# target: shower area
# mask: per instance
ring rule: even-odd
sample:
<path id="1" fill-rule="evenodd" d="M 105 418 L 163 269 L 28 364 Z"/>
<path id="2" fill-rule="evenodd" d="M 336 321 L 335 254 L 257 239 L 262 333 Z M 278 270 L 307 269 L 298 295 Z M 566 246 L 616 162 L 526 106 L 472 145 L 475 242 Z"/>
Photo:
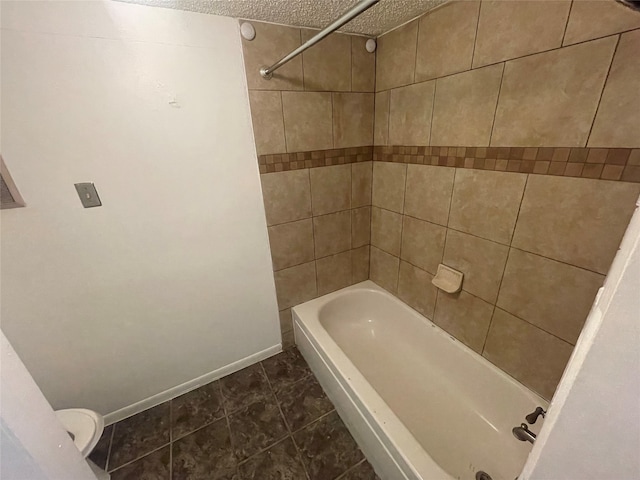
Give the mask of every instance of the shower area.
<path id="1" fill-rule="evenodd" d="M 3 96 L 3 116 L 14 122 L 3 143 L 3 177 L 8 167 L 27 207 L 3 212 L 3 330 L 53 408 L 86 407 L 105 415 L 106 427 L 90 458 L 116 480 L 131 478 L 286 478 L 306 480 L 511 480 L 520 473 L 551 414 L 563 407 L 567 393 L 558 387 L 581 344 L 597 335 L 591 319 L 610 273 L 640 196 L 640 12 L 612 0 L 502 1 L 484 0 L 413 2 L 413 13 L 383 27 L 377 8 L 389 8 L 389 0 L 356 1 L 332 23 L 294 22 L 296 12 L 212 16 L 207 2 L 171 2 L 159 9 L 152 0 L 130 1 L 11 3 L 3 9 L 3 68 L 14 67 L 2 80 L 14 94 Z M 74 181 L 94 181 L 103 204 L 86 212 L 62 186 Z M 67 111 L 69 124 L 51 120 Z M 544 478 L 525 472 L 521 480 Z"/>

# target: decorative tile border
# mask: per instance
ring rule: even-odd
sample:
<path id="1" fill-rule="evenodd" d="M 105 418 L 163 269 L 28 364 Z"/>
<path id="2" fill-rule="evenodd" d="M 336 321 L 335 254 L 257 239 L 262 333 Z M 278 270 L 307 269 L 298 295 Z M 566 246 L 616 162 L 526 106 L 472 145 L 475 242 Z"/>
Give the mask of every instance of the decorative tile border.
<path id="1" fill-rule="evenodd" d="M 634 182 L 640 183 L 640 149 L 610 148 L 518 147 L 440 147 L 418 146 L 375 146 L 372 160 L 378 161 L 445 166 L 476 169 L 576 177 Z"/>
<path id="2" fill-rule="evenodd" d="M 304 152 L 263 155 L 258 156 L 259 169 L 260 173 L 267 173 L 319 167 L 354 163 L 368 161 L 372 161 L 374 147 L 370 146 L 357 147 L 311 151 Z"/>
<path id="3" fill-rule="evenodd" d="M 640 183 L 640 149 L 620 148 L 512 147 L 441 147 L 419 146 L 364 146 L 359 147 L 267 155 L 259 155 L 258 160 L 260 173 L 266 173 L 353 163 L 368 161 L 380 161 L 413 164 L 419 164 L 488 170 L 599 179 Z"/>

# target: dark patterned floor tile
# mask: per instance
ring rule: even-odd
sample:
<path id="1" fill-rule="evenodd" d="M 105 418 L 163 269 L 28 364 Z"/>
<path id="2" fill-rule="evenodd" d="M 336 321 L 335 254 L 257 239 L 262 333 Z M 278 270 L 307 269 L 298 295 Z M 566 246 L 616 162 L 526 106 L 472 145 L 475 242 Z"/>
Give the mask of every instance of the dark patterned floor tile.
<path id="1" fill-rule="evenodd" d="M 109 449 L 111 441 L 113 429 L 113 425 L 108 425 L 110 426 L 105 427 L 103 432 L 98 442 L 88 457 L 95 464 L 102 469 L 106 469 L 106 465 L 108 457 Z"/>
<path id="2" fill-rule="evenodd" d="M 312 375 L 296 383 L 279 391 L 277 396 L 285 418 L 292 431 L 298 430 L 332 410 L 334 406 L 324 393 L 320 385 Z"/>
<path id="3" fill-rule="evenodd" d="M 228 413 L 244 408 L 255 402 L 263 399 L 271 395 L 271 391 L 264 373 L 259 363 L 257 363 L 221 379 L 220 384 L 224 403 Z"/>
<path id="4" fill-rule="evenodd" d="M 244 463 L 239 466 L 240 480 L 304 480 L 306 477 L 302 464 L 292 439 L 289 437 L 283 441 L 275 445 L 268 450 L 252 457 Z"/>
<path id="5" fill-rule="evenodd" d="M 272 387 L 277 391 L 287 387 L 294 383 L 311 374 L 309 367 L 297 348 L 293 348 L 284 351 L 281 353 L 267 359 L 262 362 Z"/>
<path id="6" fill-rule="evenodd" d="M 170 480 L 170 447 L 167 446 L 159 450 L 139 459 L 112 472 L 111 473 L 111 480 Z"/>
<path id="7" fill-rule="evenodd" d="M 300 449 L 303 461 L 311 480 L 329 480 L 334 479 L 356 464 L 364 458 L 356 443 L 335 411 L 326 416 L 295 433 L 294 438 Z"/>
<path id="8" fill-rule="evenodd" d="M 380 478 L 376 475 L 374 469 L 366 460 L 351 469 L 345 474 L 338 479 L 340 480 L 380 480 Z"/>
<path id="9" fill-rule="evenodd" d="M 170 439 L 169 430 L 170 407 L 168 402 L 164 403 L 119 422 L 115 426 L 108 466 L 110 471 L 115 469 L 126 463 L 141 457 L 155 450 L 168 443 Z"/>
<path id="10" fill-rule="evenodd" d="M 230 415 L 229 420 L 233 448 L 237 458 L 241 461 L 268 447 L 288 434 L 287 430 L 274 397 L 272 396 L 254 403 L 243 409 Z"/>
<path id="11" fill-rule="evenodd" d="M 213 382 L 174 399 L 171 402 L 172 439 L 175 440 L 203 426 L 225 416 L 218 382 Z"/>
<path id="12" fill-rule="evenodd" d="M 172 480 L 229 480 L 237 478 L 237 462 L 232 450 L 227 422 L 225 418 L 223 418 L 172 443 Z"/>

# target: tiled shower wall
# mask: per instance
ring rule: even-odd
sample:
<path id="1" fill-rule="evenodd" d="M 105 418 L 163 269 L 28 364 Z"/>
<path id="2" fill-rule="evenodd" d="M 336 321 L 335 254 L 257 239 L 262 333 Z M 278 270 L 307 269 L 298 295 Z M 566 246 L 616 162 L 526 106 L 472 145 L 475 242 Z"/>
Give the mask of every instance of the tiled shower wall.
<path id="1" fill-rule="evenodd" d="M 640 61 L 640 15 L 611 1 L 483 2 L 452 2 L 380 38 L 377 53 L 370 277 L 467 345 L 546 398 L 551 398 L 593 301 L 614 256 L 640 192 L 640 168 L 640 94 Z M 463 291 L 452 296 L 436 290 L 430 282 L 440 262 L 464 272 Z"/>
<path id="2" fill-rule="evenodd" d="M 640 184 L 421 165 L 374 162 L 371 238 L 371 279 L 429 318 L 449 333 L 546 398 L 552 396 L 596 294 L 603 281 L 632 213 L 640 191 Z M 438 290 L 430 283 L 440 262 L 465 273 L 462 292 L 451 295 Z"/>
<path id="3" fill-rule="evenodd" d="M 276 72 L 271 80 L 264 80 L 258 73 L 260 67 L 275 62 L 312 36 L 312 30 L 252 22 L 257 31 L 254 41 L 242 40 L 254 131 L 261 175 L 284 346 L 290 345 L 293 341 L 290 307 L 318 296 L 367 279 L 369 275 L 369 256 L 375 66 L 375 55 L 365 51 L 365 37 L 337 34 L 327 37 L 322 44 L 307 51 Z"/>
<path id="4" fill-rule="evenodd" d="M 507 372 L 548 398 L 552 395 L 597 290 L 603 280 L 628 221 L 640 189 L 640 143 L 634 126 L 639 123 L 639 65 L 632 55 L 639 43 L 640 16 L 611 1 L 507 2 L 453 2 L 379 38 L 377 60 L 364 50 L 364 38 L 334 34 L 285 67 L 269 83 L 258 76 L 258 68 L 288 53 L 310 35 L 308 30 L 255 23 L 258 37 L 252 42 L 243 41 L 255 135 L 269 230 L 284 343 L 292 342 L 290 306 L 366 278 L 370 265 L 372 279 L 394 293 Z M 440 261 L 465 272 L 463 292 L 452 296 L 437 293 L 429 281 Z M 375 86 L 375 116 L 372 106 Z"/>

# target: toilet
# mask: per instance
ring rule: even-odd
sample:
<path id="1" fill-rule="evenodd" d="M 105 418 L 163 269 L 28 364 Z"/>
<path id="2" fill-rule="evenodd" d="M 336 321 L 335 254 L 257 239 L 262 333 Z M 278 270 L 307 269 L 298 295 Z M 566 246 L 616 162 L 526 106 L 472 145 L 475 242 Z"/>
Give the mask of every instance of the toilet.
<path id="1" fill-rule="evenodd" d="M 91 410 L 78 408 L 74 409 L 66 409 L 55 411 L 56 416 L 70 436 L 78 449 L 85 458 L 89 455 L 99 441 L 104 429 L 104 421 L 103 416 L 98 413 Z M 109 479 L 109 475 L 89 460 L 87 459 L 89 465 L 99 479 Z"/>

